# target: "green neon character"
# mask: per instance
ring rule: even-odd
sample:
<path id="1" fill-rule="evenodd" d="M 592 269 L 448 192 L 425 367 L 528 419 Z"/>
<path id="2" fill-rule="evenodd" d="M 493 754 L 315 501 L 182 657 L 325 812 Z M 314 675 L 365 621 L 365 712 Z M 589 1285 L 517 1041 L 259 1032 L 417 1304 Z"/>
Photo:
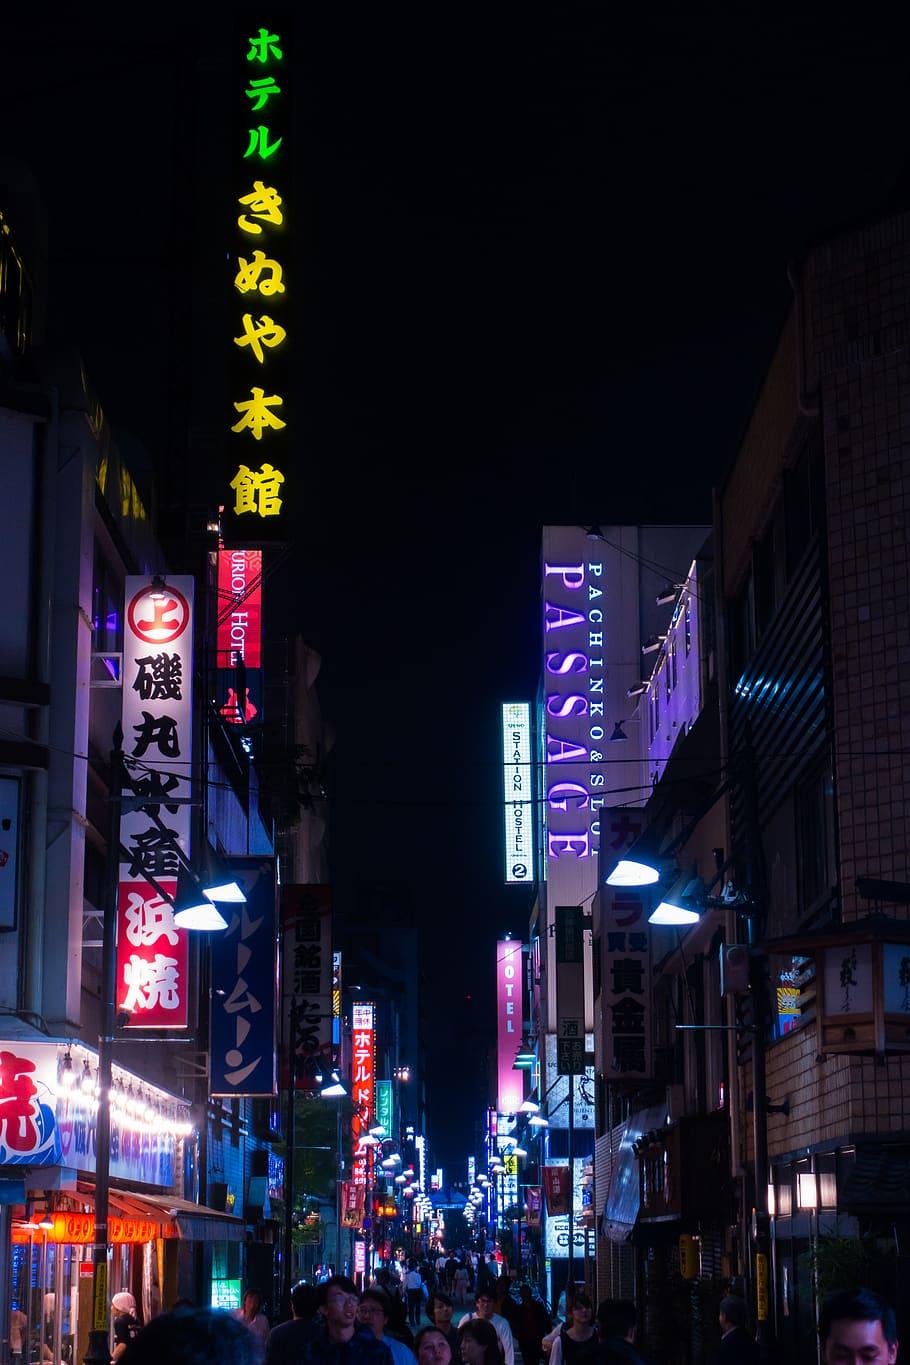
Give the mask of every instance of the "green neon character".
<path id="1" fill-rule="evenodd" d="M 244 92 L 250 99 L 255 101 L 251 112 L 258 112 L 264 107 L 271 96 L 281 94 L 281 89 L 271 75 L 257 79 L 251 79 L 249 88 Z"/>
<path id="2" fill-rule="evenodd" d="M 258 61 L 264 65 L 272 57 L 277 61 L 282 61 L 284 52 L 277 46 L 280 40 L 279 35 L 270 34 L 266 28 L 260 27 L 258 37 L 249 37 L 250 48 L 246 56 L 247 62 Z"/>
<path id="3" fill-rule="evenodd" d="M 269 129 L 261 125 L 256 129 L 249 129 L 250 142 L 243 158 L 247 158 L 255 153 L 263 160 L 269 159 L 279 148 L 283 140 L 280 136 L 273 142 L 269 142 Z"/>

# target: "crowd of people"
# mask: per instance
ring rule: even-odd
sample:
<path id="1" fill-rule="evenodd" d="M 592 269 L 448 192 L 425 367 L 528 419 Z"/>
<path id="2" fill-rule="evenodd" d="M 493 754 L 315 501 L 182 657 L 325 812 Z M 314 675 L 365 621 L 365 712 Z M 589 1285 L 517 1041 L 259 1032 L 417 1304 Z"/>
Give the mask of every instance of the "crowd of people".
<path id="1" fill-rule="evenodd" d="M 407 1265 L 401 1275 L 385 1269 L 361 1292 L 347 1276 L 334 1274 L 318 1285 L 298 1284 L 292 1292 L 292 1319 L 271 1328 L 257 1290 L 249 1289 L 235 1314 L 184 1304 L 139 1329 L 131 1313 L 119 1315 L 117 1357 L 121 1365 L 201 1365 L 447 1365 L 613 1365 L 646 1365 L 636 1346 L 638 1318 L 632 1301 L 606 1299 L 596 1307 L 588 1295 L 578 1290 L 564 1321 L 553 1321 L 532 1285 L 500 1279 L 490 1284 L 475 1272 L 474 1307 L 456 1318 L 455 1295 L 460 1261 L 452 1275 L 436 1274 L 432 1290 L 422 1277 L 417 1322 L 411 1313 L 413 1286 L 406 1278 L 418 1265 Z M 860 1289 L 836 1294 L 824 1305 L 819 1324 L 819 1354 L 826 1365 L 895 1365 L 898 1351 L 895 1313 L 876 1294 Z M 746 1304 L 740 1299 L 726 1296 L 720 1305 L 717 1365 L 757 1365 L 760 1355 L 746 1326 Z"/>

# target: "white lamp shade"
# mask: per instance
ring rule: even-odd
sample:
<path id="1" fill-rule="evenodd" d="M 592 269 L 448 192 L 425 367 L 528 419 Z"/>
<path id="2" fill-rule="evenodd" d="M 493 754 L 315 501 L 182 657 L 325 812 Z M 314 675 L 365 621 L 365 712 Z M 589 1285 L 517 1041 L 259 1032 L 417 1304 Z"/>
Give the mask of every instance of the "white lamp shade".
<path id="1" fill-rule="evenodd" d="M 191 905 L 176 911 L 174 915 L 174 924 L 183 929 L 199 931 L 227 930 L 228 923 L 218 910 L 216 906 L 210 902 L 206 902 L 196 905 Z"/>
<path id="2" fill-rule="evenodd" d="M 690 925 L 698 922 L 701 917 L 698 911 L 674 904 L 668 901 L 661 901 L 649 917 L 649 923 L 661 926 L 677 927 Z"/>
<path id="3" fill-rule="evenodd" d="M 621 859 L 607 879 L 607 884 L 613 886 L 641 886 L 654 884 L 659 880 L 659 870 L 649 864 L 630 859 Z"/>

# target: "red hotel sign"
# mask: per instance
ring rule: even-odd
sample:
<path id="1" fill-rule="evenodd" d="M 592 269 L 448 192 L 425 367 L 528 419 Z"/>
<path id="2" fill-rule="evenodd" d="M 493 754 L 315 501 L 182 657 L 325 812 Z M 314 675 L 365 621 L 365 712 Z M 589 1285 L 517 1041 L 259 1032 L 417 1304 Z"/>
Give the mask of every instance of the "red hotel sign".
<path id="1" fill-rule="evenodd" d="M 239 661 L 252 670 L 261 668 L 262 567 L 262 550 L 218 550 L 218 604 L 216 642 L 217 659 L 216 666 L 223 669 L 234 668 Z"/>
<path id="2" fill-rule="evenodd" d="M 356 1151 L 359 1138 L 368 1131 L 373 1122 L 375 1091 L 375 1007 L 372 1003 L 354 1004 L 352 1012 L 352 1096 L 354 1107 L 352 1119 L 352 1133 L 355 1145 L 352 1176 L 354 1185 L 365 1185 L 367 1181 L 367 1168 L 368 1154 L 365 1148 Z"/>

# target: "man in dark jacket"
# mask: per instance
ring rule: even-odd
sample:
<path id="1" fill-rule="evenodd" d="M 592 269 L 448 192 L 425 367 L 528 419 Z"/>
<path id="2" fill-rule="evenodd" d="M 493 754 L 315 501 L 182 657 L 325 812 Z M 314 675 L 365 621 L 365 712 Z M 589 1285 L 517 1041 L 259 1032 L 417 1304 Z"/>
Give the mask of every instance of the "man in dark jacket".
<path id="1" fill-rule="evenodd" d="M 324 1284 L 325 1298 L 322 1310 L 324 1329 L 303 1344 L 297 1357 L 298 1365 L 392 1365 L 392 1358 L 387 1344 L 377 1339 L 374 1333 L 357 1322 L 357 1314 L 360 1298 L 355 1284 L 345 1276 L 333 1276 Z"/>
<path id="2" fill-rule="evenodd" d="M 732 1296 L 725 1296 L 721 1301 L 719 1309 L 718 1319 L 722 1334 L 721 1342 L 715 1358 L 716 1365 L 757 1365 L 759 1358 L 757 1345 L 746 1329 L 747 1313 L 747 1305 L 743 1299 Z"/>
<path id="3" fill-rule="evenodd" d="M 596 1318 L 600 1343 L 598 1358 L 602 1365 L 647 1365 L 638 1353 L 634 1345 L 637 1328 L 637 1311 L 632 1300 L 603 1300 L 598 1307 Z"/>
<path id="4" fill-rule="evenodd" d="M 266 1365 L 294 1365 L 307 1343 L 322 1330 L 317 1314 L 321 1302 L 325 1297 L 324 1286 L 317 1287 L 301 1283 L 294 1286 L 291 1293 L 292 1320 L 281 1324 L 271 1330 L 266 1355 Z"/>

